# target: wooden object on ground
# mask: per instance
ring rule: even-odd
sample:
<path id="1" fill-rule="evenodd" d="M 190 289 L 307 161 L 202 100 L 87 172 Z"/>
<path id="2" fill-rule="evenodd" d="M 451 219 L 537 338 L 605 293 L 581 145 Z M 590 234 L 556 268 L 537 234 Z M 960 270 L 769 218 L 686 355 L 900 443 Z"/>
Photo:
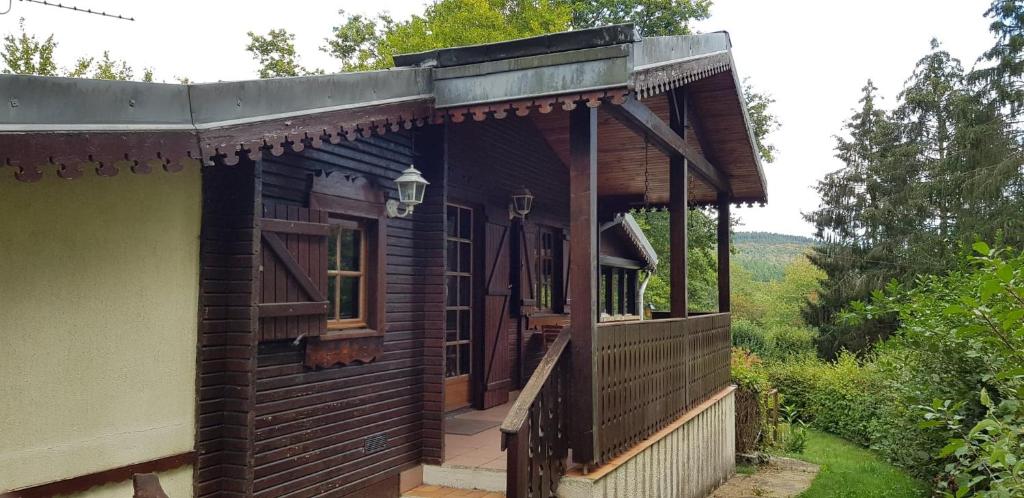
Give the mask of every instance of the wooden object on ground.
<path id="1" fill-rule="evenodd" d="M 148 473 L 144 474 L 136 474 L 132 477 L 134 493 L 133 498 L 169 498 L 162 488 L 159 481 L 157 474 L 153 473 Z"/>

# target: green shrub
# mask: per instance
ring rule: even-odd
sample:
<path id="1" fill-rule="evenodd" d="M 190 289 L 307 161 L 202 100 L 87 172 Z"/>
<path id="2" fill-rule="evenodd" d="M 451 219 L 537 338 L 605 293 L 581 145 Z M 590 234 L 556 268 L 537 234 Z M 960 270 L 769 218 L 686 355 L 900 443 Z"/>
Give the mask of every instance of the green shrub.
<path id="1" fill-rule="evenodd" d="M 878 414 L 874 396 L 877 391 L 876 379 L 852 355 L 844 354 L 834 363 L 825 363 L 815 358 L 805 357 L 788 362 L 781 362 L 769 365 L 767 370 L 771 383 L 778 388 L 786 403 L 801 414 L 801 419 L 816 428 L 839 435 L 849 440 L 865 445 L 871 444 L 869 427 Z"/>
<path id="2" fill-rule="evenodd" d="M 799 356 L 813 356 L 815 352 L 815 341 L 816 335 L 813 329 L 777 323 L 768 325 L 764 325 L 745 319 L 734 319 L 732 325 L 733 345 L 751 352 L 767 362 L 780 361 L 786 361 Z"/>

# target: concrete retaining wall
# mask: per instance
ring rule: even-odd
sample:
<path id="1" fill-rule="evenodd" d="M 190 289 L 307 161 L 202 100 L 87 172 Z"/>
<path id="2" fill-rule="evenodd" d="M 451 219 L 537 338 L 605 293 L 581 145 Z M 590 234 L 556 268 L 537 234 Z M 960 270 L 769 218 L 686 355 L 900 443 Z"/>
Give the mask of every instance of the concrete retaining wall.
<path id="1" fill-rule="evenodd" d="M 632 450 L 603 466 L 584 475 L 578 472 L 572 472 L 561 480 L 558 492 L 559 498 L 617 498 L 634 497 L 657 498 L 704 498 L 735 473 L 735 406 L 734 387 L 729 387 L 685 415 Z"/>

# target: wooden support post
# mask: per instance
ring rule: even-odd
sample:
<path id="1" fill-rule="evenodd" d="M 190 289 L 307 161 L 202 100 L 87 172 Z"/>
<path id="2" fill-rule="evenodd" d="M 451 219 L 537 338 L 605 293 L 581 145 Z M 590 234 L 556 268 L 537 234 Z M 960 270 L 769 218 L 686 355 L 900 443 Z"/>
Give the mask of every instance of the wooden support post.
<path id="1" fill-rule="evenodd" d="M 728 193 L 718 193 L 717 245 L 718 267 L 718 294 L 719 312 L 730 312 L 731 308 L 730 285 L 730 205 Z"/>
<path id="2" fill-rule="evenodd" d="M 570 180 L 570 272 L 572 276 L 569 292 L 572 304 L 570 313 L 571 323 L 571 378 L 569 439 L 575 461 L 586 464 L 594 461 L 596 456 L 596 384 L 594 380 L 594 335 L 598 313 L 598 277 L 597 168 L 597 109 L 579 105 L 569 113 L 569 130 L 570 154 L 569 166 Z"/>
<path id="3" fill-rule="evenodd" d="M 681 154 L 672 154 L 670 158 L 669 186 L 670 236 L 670 297 L 672 317 L 686 317 L 688 310 L 687 290 L 688 252 L 687 224 L 688 194 L 688 162 Z M 685 99 L 679 98 L 676 92 L 670 92 L 670 128 L 683 138 L 685 131 Z"/>

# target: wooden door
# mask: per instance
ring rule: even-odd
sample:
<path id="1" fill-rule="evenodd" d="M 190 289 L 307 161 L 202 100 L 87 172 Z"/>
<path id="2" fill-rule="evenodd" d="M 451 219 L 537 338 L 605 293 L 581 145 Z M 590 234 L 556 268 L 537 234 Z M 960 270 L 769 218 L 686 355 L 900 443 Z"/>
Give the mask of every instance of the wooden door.
<path id="1" fill-rule="evenodd" d="M 482 350 L 481 375 L 478 384 L 479 393 L 476 405 L 477 409 L 486 409 L 508 402 L 511 385 L 511 362 L 509 356 L 509 324 L 511 293 L 509 278 L 510 268 L 509 250 L 510 244 L 510 227 L 506 224 L 493 223 L 489 221 L 484 223 L 483 234 L 484 254 L 483 292 L 484 319 L 481 341 Z"/>
<path id="2" fill-rule="evenodd" d="M 471 382 L 473 359 L 473 276 L 475 247 L 473 239 L 474 211 L 470 208 L 450 203 L 447 207 L 447 216 L 446 249 L 447 253 L 446 284 L 445 383 L 445 410 L 449 411 L 469 406 L 472 398 Z"/>

